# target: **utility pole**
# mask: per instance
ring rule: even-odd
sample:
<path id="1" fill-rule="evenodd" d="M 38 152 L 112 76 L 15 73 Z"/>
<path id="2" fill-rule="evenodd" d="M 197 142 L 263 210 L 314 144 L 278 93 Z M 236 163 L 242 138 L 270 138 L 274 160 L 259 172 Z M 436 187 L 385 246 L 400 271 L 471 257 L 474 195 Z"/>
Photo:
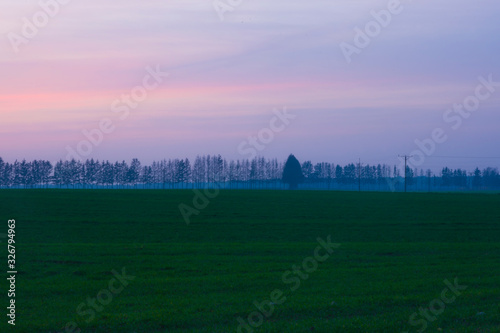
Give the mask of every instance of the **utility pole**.
<path id="1" fill-rule="evenodd" d="M 409 156 L 407 155 L 403 155 L 405 156 L 397 155 L 400 157 L 404 157 L 405 161 L 404 178 L 404 191 L 406 194 L 407 190 L 407 160 L 412 157 L 413 157 L 413 155 Z"/>

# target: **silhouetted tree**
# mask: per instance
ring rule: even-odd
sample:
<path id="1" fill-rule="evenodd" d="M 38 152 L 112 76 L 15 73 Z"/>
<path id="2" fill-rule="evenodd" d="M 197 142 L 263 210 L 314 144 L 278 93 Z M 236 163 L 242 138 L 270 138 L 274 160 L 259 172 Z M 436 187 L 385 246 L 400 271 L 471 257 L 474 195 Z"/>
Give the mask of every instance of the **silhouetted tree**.
<path id="1" fill-rule="evenodd" d="M 116 161 L 114 167 L 115 173 L 114 172 L 115 181 L 113 181 L 119 185 L 124 186 L 127 180 L 128 166 L 126 162 L 122 161 L 121 163 L 117 162 Z"/>
<path id="2" fill-rule="evenodd" d="M 358 175 L 356 171 L 356 167 L 353 163 L 347 164 L 349 165 L 344 166 L 343 177 L 344 181 L 348 184 L 354 184 L 356 181 L 358 177 Z"/>
<path id="3" fill-rule="evenodd" d="M 497 168 L 487 167 L 487 168 L 483 170 L 483 179 L 484 185 L 488 186 L 489 187 L 495 187 L 500 185 L 500 175 Z"/>
<path id="4" fill-rule="evenodd" d="M 108 161 L 102 163 L 102 170 L 100 176 L 100 182 L 104 185 L 112 186 L 114 185 L 115 177 L 115 172 L 114 165 Z"/>
<path id="5" fill-rule="evenodd" d="M 145 188 L 196 188 L 216 186 L 213 184 L 228 182 L 231 188 L 283 188 L 288 184 L 291 189 L 297 188 L 298 184 L 308 181 L 309 187 L 330 189 L 333 180 L 342 189 L 353 189 L 359 180 L 368 187 L 378 184 L 379 190 L 386 189 L 386 181 L 391 190 L 401 189 L 403 169 L 385 164 L 373 166 L 367 164 L 362 166 L 351 163 L 344 166 L 323 162 L 313 164 L 310 160 L 300 164 L 292 154 L 285 164 L 274 159 L 266 159 L 262 156 L 251 159 L 227 160 L 218 155 L 196 156 L 192 167 L 189 159 L 164 159 L 142 167 L 139 159 L 134 159 L 129 167 L 125 161 L 115 163 L 91 159 L 84 162 L 76 160 L 59 161 L 53 166 L 50 162 L 42 160 L 6 162 L 0 157 L 0 187 L 32 188 L 53 186 L 78 188 L 88 186 L 127 187 L 141 185 Z M 464 190 L 473 189 L 500 189 L 500 175 L 497 168 L 491 167 L 481 170 L 477 167 L 472 173 L 462 169 L 443 168 L 440 175 L 433 175 L 432 170 L 412 169 L 406 169 L 407 185 L 413 185 L 413 189 L 418 190 L 452 186 L 456 189 Z"/>
<path id="6" fill-rule="evenodd" d="M 406 177 L 405 181 L 407 185 L 413 185 L 414 181 L 414 179 L 415 171 L 408 166 L 406 166 Z"/>
<path id="7" fill-rule="evenodd" d="M 452 170 L 447 167 L 443 168 L 441 173 L 442 175 L 442 185 L 446 186 L 450 186 L 452 183 L 452 178 L 453 174 Z"/>
<path id="8" fill-rule="evenodd" d="M 2 181 L 2 185 L 8 187 L 12 186 L 14 173 L 13 165 L 9 163 L 5 163 L 3 170 L 3 174 L 1 179 Z"/>
<path id="9" fill-rule="evenodd" d="M 127 171 L 126 176 L 126 182 L 132 185 L 134 185 L 138 182 L 140 175 L 141 169 L 141 165 L 140 161 L 136 158 L 135 157 L 132 161 L 130 166 Z"/>
<path id="10" fill-rule="evenodd" d="M 455 186 L 463 187 L 467 186 L 467 173 L 465 170 L 457 169 L 453 171 L 453 181 Z"/>
<path id="11" fill-rule="evenodd" d="M 473 174 L 473 186 L 474 188 L 478 188 L 481 187 L 482 183 L 482 174 L 479 168 L 476 167 L 476 168 Z"/>
<path id="12" fill-rule="evenodd" d="M 305 180 L 309 182 L 311 180 L 313 173 L 313 166 L 311 161 L 306 161 L 302 163 L 302 173 L 304 177 Z"/>
<path id="13" fill-rule="evenodd" d="M 300 164 L 293 154 L 290 154 L 285 164 L 283 172 L 282 181 L 289 185 L 289 189 L 296 189 L 300 183 L 304 182 L 304 177 L 302 173 L 302 169 Z"/>
<path id="14" fill-rule="evenodd" d="M 84 165 L 82 177 L 83 185 L 88 185 L 93 186 L 97 181 L 101 167 L 100 162 L 96 160 L 95 162 L 93 158 L 90 160 L 87 159 Z"/>
<path id="15" fill-rule="evenodd" d="M 145 185 L 149 187 L 153 184 L 154 179 L 153 174 L 153 168 L 150 166 L 144 166 L 140 177 L 140 181 Z"/>
<path id="16" fill-rule="evenodd" d="M 335 177 L 336 179 L 338 184 L 342 183 L 343 181 L 343 168 L 339 165 L 337 165 L 335 169 Z"/>

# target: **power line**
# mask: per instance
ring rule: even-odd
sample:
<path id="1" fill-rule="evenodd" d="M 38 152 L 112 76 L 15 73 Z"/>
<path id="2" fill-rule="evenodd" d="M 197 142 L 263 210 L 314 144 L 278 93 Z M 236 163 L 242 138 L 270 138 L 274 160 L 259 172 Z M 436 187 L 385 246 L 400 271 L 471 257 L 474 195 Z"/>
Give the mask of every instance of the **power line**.
<path id="1" fill-rule="evenodd" d="M 453 158 L 470 159 L 500 159 L 500 157 L 481 157 L 463 156 L 445 156 L 434 155 L 430 156 L 426 156 L 426 158 Z"/>

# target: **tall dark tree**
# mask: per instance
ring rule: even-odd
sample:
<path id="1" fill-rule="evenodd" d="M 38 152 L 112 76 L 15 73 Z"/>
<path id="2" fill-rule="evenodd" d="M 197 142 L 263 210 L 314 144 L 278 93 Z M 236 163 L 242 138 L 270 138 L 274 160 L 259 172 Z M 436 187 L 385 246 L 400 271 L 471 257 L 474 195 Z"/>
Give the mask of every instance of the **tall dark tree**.
<path id="1" fill-rule="evenodd" d="M 284 167 L 282 181 L 289 185 L 289 189 L 296 189 L 300 183 L 304 182 L 304 177 L 301 166 L 299 162 L 293 154 L 290 154 L 286 162 Z"/>

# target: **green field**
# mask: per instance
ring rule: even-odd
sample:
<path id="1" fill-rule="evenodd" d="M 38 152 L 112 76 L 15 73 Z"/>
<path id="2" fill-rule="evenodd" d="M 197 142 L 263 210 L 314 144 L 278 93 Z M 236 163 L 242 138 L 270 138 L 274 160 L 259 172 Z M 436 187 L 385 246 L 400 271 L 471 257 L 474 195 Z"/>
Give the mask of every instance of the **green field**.
<path id="1" fill-rule="evenodd" d="M 193 191 L 119 190 L 0 190 L 0 213 L 5 223 L 0 233 L 7 233 L 7 219 L 16 219 L 16 327 L 7 324 L 8 284 L 4 278 L 1 332 L 187 332 L 237 332 L 240 317 L 257 327 L 240 328 L 241 332 L 418 332 L 425 328 L 425 332 L 500 332 L 500 194 L 423 194 L 308 191 L 222 191 L 186 225 L 177 207 L 181 203 L 192 205 Z M 313 258 L 320 238 L 325 239 L 341 245 L 329 252 L 320 247 L 321 261 Z M 119 284 L 115 274 L 124 270 L 130 277 Z M 6 238 L 2 238 L 5 268 L 7 259 Z M 465 287 L 451 291 L 445 281 Z M 94 298 L 100 296 L 93 309 L 88 300 Z M 259 313 L 255 301 L 263 307 Z"/>

